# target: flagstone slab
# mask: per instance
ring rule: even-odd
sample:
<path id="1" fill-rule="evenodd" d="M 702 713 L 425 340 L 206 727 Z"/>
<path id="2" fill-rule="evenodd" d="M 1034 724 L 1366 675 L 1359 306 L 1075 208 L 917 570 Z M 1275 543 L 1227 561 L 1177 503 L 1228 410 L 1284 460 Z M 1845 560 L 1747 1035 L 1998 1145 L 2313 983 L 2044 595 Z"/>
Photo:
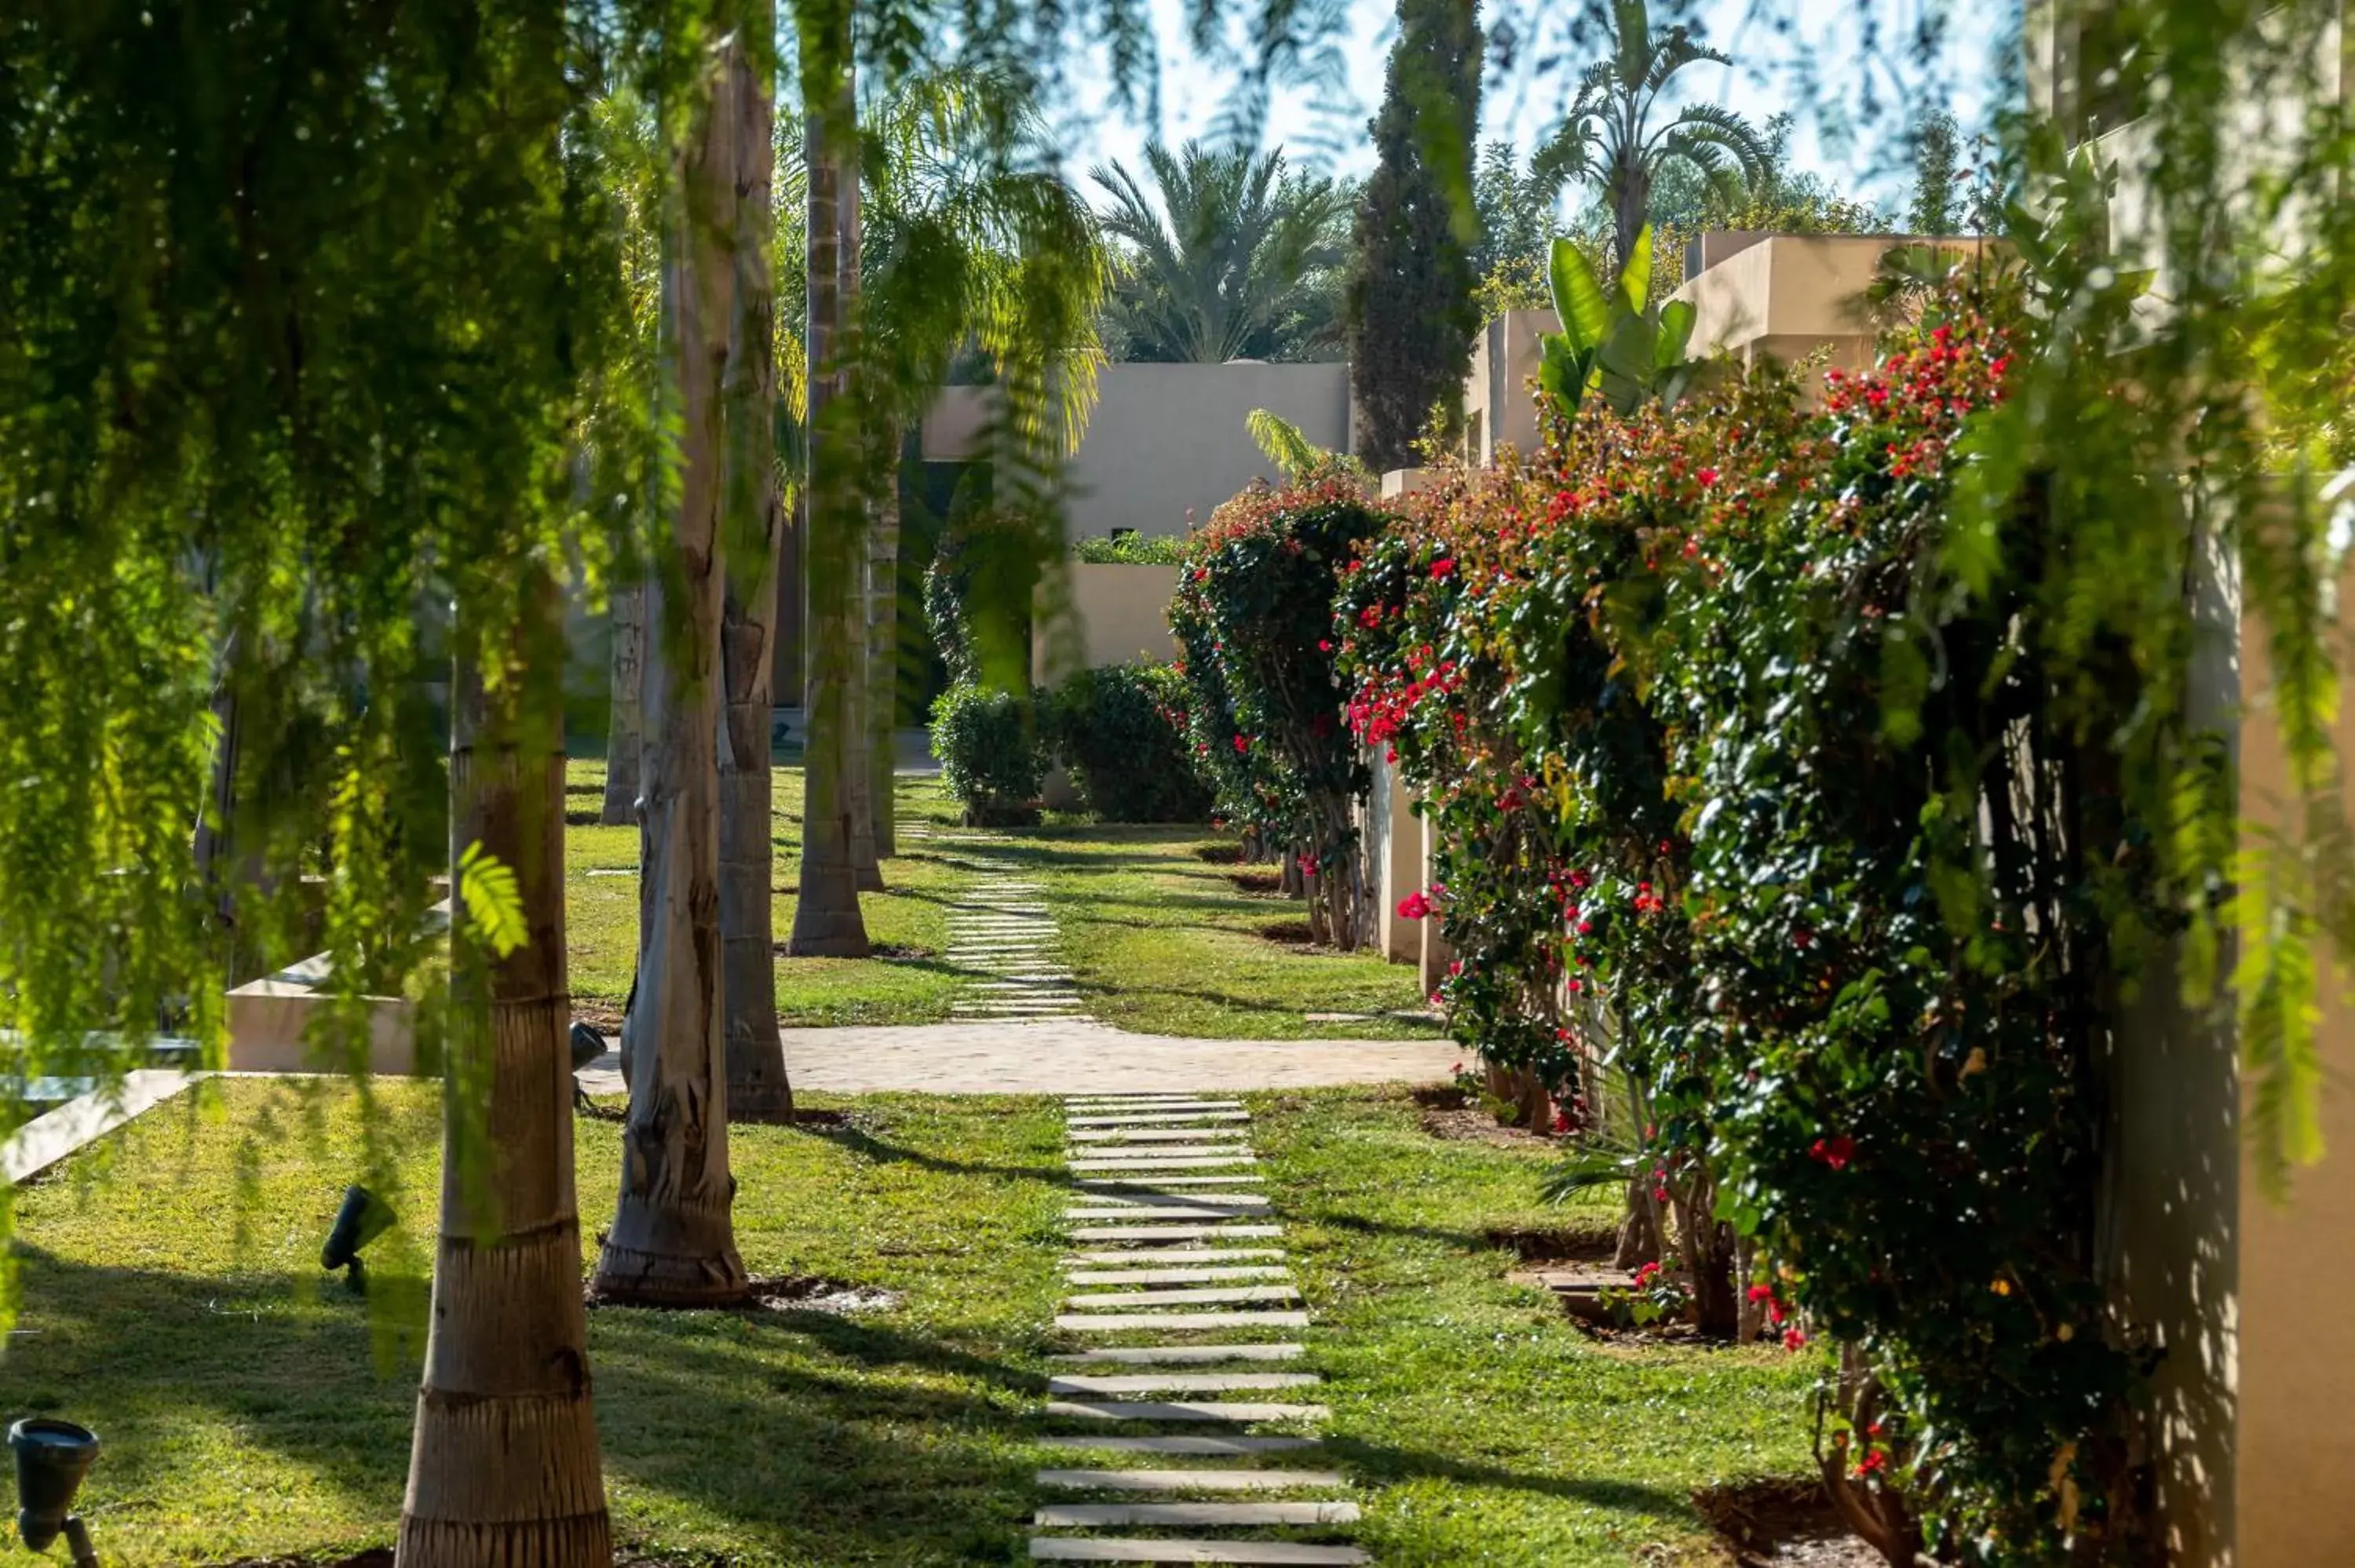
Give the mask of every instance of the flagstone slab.
<path id="1" fill-rule="evenodd" d="M 1221 1191 L 1168 1191 L 1149 1179 L 1141 1181 L 1103 1184 L 1079 1183 L 1087 1202 L 1106 1204 L 1176 1203 L 1197 1207 L 1246 1210 L 1268 1205 L 1264 1193 Z"/>
<path id="2" fill-rule="evenodd" d="M 1149 1269 L 1079 1270 L 1067 1273 L 1066 1283 L 1074 1286 L 1140 1286 L 1204 1284 L 1223 1281 L 1288 1278 L 1289 1270 L 1279 1265 Z"/>
<path id="3" fill-rule="evenodd" d="M 1109 1308 L 1124 1308 L 1149 1306 L 1216 1306 L 1256 1302 L 1289 1302 L 1300 1299 L 1299 1291 L 1290 1285 L 1159 1289 L 1150 1288 L 1130 1291 L 1081 1293 L 1067 1298 L 1063 1305 L 1073 1309 Z"/>
<path id="4" fill-rule="evenodd" d="M 1120 1241 L 1146 1243 L 1226 1238 L 1273 1238 L 1284 1234 L 1281 1224 L 1176 1224 L 1086 1225 L 1071 1229 L 1069 1238 L 1076 1242 L 1108 1242 Z"/>
<path id="5" fill-rule="evenodd" d="M 1368 1563 L 1372 1560 L 1361 1549 L 1278 1542 L 1188 1540 L 1182 1539 L 1129 1540 L 1100 1538 L 1033 1538 L 1028 1544 L 1031 1560 L 1094 1563 L 1237 1564 L 1259 1568 L 1337 1568 Z"/>
<path id="6" fill-rule="evenodd" d="M 1159 1503 L 1059 1504 L 1041 1507 L 1034 1512 L 1033 1528 L 1096 1528 L 1124 1526 L 1196 1527 L 1252 1527 L 1284 1525 L 1324 1525 L 1355 1523 L 1360 1515 L 1357 1503 L 1346 1501 L 1232 1503 L 1207 1502 Z"/>
<path id="7" fill-rule="evenodd" d="M 1235 1457 L 1322 1448 L 1323 1439 L 1312 1436 L 1277 1436 L 1231 1435 L 1178 1435 L 1124 1436 L 1108 1432 L 1039 1436 L 1029 1440 L 1038 1446 L 1065 1450 L 1204 1457 Z"/>
<path id="8" fill-rule="evenodd" d="M 1075 1172 L 1114 1172 L 1160 1170 L 1179 1171 L 1257 1164 L 1256 1157 L 1249 1153 L 1231 1154 L 1194 1154 L 1173 1151 L 1163 1155 L 1077 1160 L 1071 1161 L 1071 1169 Z"/>
<path id="9" fill-rule="evenodd" d="M 1093 1266 L 1130 1267 L 1179 1264 L 1219 1263 L 1256 1259 L 1274 1259 L 1285 1256 L 1284 1249 L 1275 1247 L 1156 1247 L 1152 1248 L 1104 1249 L 1070 1253 L 1060 1260 L 1066 1268 Z"/>
<path id="10" fill-rule="evenodd" d="M 1157 1190 L 1174 1187 L 1197 1188 L 1233 1187 L 1263 1182 L 1265 1178 L 1256 1173 L 1237 1172 L 1220 1174 L 1148 1174 L 1134 1179 L 1090 1177 L 1078 1180 L 1072 1184 L 1081 1191 L 1109 1192 L 1148 1187 Z"/>
<path id="11" fill-rule="evenodd" d="M 1213 1109 L 1196 1111 L 1158 1111 L 1124 1114 L 1096 1114 L 1066 1116 L 1066 1125 L 1070 1128 L 1111 1128 L 1146 1126 L 1173 1123 L 1234 1123 L 1251 1121 L 1250 1112 L 1243 1110 Z"/>
<path id="12" fill-rule="evenodd" d="M 1255 1327 L 1305 1327 L 1310 1319 L 1305 1310 L 1271 1309 L 1251 1310 L 1219 1310 L 1192 1312 L 1078 1313 L 1060 1314 L 1054 1320 L 1055 1328 L 1076 1332 L 1175 1331 L 1192 1330 Z"/>
<path id="13" fill-rule="evenodd" d="M 1165 1401 L 1103 1399 L 1050 1400 L 1045 1406 L 1047 1415 L 1083 1419 L 1116 1421 L 1209 1422 L 1242 1425 L 1287 1421 L 1318 1421 L 1329 1416 L 1329 1408 L 1322 1404 L 1278 1403 L 1209 1401 Z"/>
<path id="14" fill-rule="evenodd" d="M 1268 1213 L 1269 1206 L 1263 1202 L 1254 1205 L 1225 1206 L 1135 1203 L 1066 1209 L 1063 1218 L 1068 1222 L 1094 1222 L 1122 1220 L 1217 1220 L 1236 1213 Z"/>
<path id="15" fill-rule="evenodd" d="M 1316 1487 L 1341 1487 L 1348 1483 L 1339 1472 L 1270 1469 L 1218 1470 L 1207 1469 L 1098 1469 L 1067 1468 L 1041 1470 L 1033 1478 L 1038 1486 L 1068 1489 L 1156 1492 L 1281 1490 Z"/>
<path id="16" fill-rule="evenodd" d="M 1217 1393 L 1316 1386 L 1324 1380 L 1316 1373 L 1252 1372 L 1217 1373 L 1156 1373 L 1110 1375 L 1063 1374 L 1050 1379 L 1049 1394 L 1124 1395 L 1143 1393 Z"/>
<path id="17" fill-rule="evenodd" d="M 1220 1345 L 1169 1345 L 1139 1347 L 1101 1348 L 1086 1351 L 1050 1355 L 1045 1360 L 1058 1364 L 1202 1364 L 1231 1361 L 1279 1361 L 1297 1359 L 1305 1355 L 1305 1346 L 1296 1342 L 1259 1342 Z"/>
<path id="18" fill-rule="evenodd" d="M 1160 1143 L 1199 1140 L 1206 1137 L 1240 1138 L 1247 1135 L 1237 1132 L 1211 1132 L 1198 1127 L 1095 1127 L 1071 1126 L 1067 1132 L 1067 1142 L 1077 1145 L 1102 1143 Z"/>

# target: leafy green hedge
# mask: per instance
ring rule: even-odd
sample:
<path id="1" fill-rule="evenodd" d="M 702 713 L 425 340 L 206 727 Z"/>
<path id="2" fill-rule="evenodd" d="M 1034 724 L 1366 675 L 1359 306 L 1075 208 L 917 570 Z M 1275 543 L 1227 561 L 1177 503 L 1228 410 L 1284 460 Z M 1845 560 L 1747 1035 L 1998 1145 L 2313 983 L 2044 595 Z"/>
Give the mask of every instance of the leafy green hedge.
<path id="1" fill-rule="evenodd" d="M 1273 844 L 1290 846 L 1314 881 L 1309 917 L 1320 939 L 1354 948 L 1370 925 L 1354 815 L 1369 785 L 1369 772 L 1346 723 L 1343 690 L 1335 673 L 1330 613 L 1337 581 L 1363 545 L 1380 536 L 1387 520 L 1355 474 L 1336 469 L 1306 475 L 1278 489 L 1257 483 L 1219 508 L 1189 543 L 1168 619 L 1185 653 L 1180 666 L 1190 686 L 1198 753 L 1215 769 L 1222 809 Z"/>
<path id="2" fill-rule="evenodd" d="M 1008 825 L 1035 821 L 1045 766 L 1033 705 L 1029 697 L 960 680 L 933 701 L 929 741 L 951 791 L 965 805 L 968 822 L 975 825 Z"/>
<path id="3" fill-rule="evenodd" d="M 1170 535 L 1147 536 L 1132 532 L 1108 536 L 1086 536 L 1074 541 L 1073 554 L 1080 562 L 1092 564 L 1175 565 L 1182 558 L 1186 542 L 1182 537 Z"/>
<path id="4" fill-rule="evenodd" d="M 1701 1314 L 1730 1324 L 1748 1299 L 1802 1343 L 1806 1324 L 1858 1350 L 1874 1378 L 1845 1386 L 1825 1438 L 1828 1467 L 1902 1551 L 1924 1536 L 1941 1557 L 2004 1564 L 2126 1561 L 2140 1531 L 2130 1450 L 2138 1354 L 2106 1319 L 2095 1273 L 2103 1065 L 2115 1001 L 2196 885 L 2199 847 L 2179 866 L 2167 807 L 2138 778 L 2202 778 L 2172 689 L 2148 687 L 2126 628 L 2086 620 L 2055 595 L 2075 567 L 2046 545 L 2052 518 L 2034 491 L 1986 511 L 1956 494 L 1974 430 L 1998 414 L 2011 356 L 2006 333 L 1950 301 L 1871 374 L 1832 377 L 1815 408 L 1796 381 L 1763 375 L 1679 409 L 1583 408 L 1529 464 L 1454 476 L 1347 572 L 1332 621 L 1358 734 L 1391 749 L 1441 824 L 1438 885 L 1408 901 L 1440 920 L 1463 962 L 1441 988 L 1457 1034 L 1486 1055 L 1543 1074 L 1576 1120 L 1634 1095 L 1639 1192 L 1671 1209 Z"/>
<path id="5" fill-rule="evenodd" d="M 1105 821 L 1133 822 L 1199 822 L 1209 818 L 1215 788 L 1197 764 L 1186 709 L 1190 694 L 1182 677 L 1170 665 L 1130 663 L 1077 672 L 1054 689 L 1042 703 L 1041 729 L 1045 744 L 1066 768 L 1083 806 Z"/>

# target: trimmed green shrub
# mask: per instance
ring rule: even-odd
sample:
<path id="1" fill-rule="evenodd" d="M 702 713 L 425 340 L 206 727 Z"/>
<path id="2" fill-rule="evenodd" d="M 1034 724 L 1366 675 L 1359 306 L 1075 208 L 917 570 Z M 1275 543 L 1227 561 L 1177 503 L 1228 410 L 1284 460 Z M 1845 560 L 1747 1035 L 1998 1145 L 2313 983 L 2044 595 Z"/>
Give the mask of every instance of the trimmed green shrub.
<path id="1" fill-rule="evenodd" d="M 1077 560 L 1088 564 L 1176 565 L 1181 560 L 1186 542 L 1183 537 L 1171 535 L 1148 536 L 1128 532 L 1106 537 L 1090 536 L 1075 540 L 1072 552 Z"/>
<path id="2" fill-rule="evenodd" d="M 942 762 L 944 780 L 965 807 L 967 825 L 1013 825 L 1036 821 L 1045 761 L 1035 725 L 1032 703 L 1025 696 L 961 680 L 934 700 L 930 735 L 932 754 Z"/>
<path id="3" fill-rule="evenodd" d="M 1042 705 L 1040 726 L 1048 747 L 1067 770 L 1084 806 L 1105 821 L 1130 822 L 1199 822 L 1209 819 L 1215 795 L 1213 783 L 1197 768 L 1188 720 L 1188 694 L 1183 678 L 1169 665 L 1140 662 L 1080 671 L 1054 689 Z"/>

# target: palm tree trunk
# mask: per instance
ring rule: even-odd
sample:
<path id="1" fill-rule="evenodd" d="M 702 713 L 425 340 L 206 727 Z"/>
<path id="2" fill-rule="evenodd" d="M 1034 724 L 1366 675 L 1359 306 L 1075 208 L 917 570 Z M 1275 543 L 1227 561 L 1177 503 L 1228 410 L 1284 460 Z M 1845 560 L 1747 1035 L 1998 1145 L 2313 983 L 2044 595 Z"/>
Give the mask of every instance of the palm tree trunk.
<path id="1" fill-rule="evenodd" d="M 748 1283 L 732 1235 L 719 935 L 717 747 L 719 729 L 720 522 L 725 480 L 722 390 L 734 295 L 736 41 L 721 46 L 676 178 L 684 207 L 665 275 L 666 347 L 677 374 L 682 429 L 680 504 L 667 555 L 648 576 L 642 836 L 638 971 L 621 1040 L 631 1080 L 621 1191 L 595 1276 L 596 1289 L 611 1298 L 653 1304 L 701 1304 L 741 1298 Z"/>
<path id="2" fill-rule="evenodd" d="M 896 857 L 896 731 L 898 716 L 899 482 L 900 426 L 891 420 L 884 428 L 879 442 L 889 461 L 880 467 L 869 522 L 868 645 L 871 748 L 869 772 L 875 853 L 879 860 Z"/>
<path id="3" fill-rule="evenodd" d="M 796 957 L 866 957 L 868 951 L 851 855 L 852 826 L 847 788 L 849 759 L 856 754 L 847 683 L 859 628 L 851 612 L 858 506 L 847 402 L 838 397 L 837 330 L 841 317 L 837 128 L 844 114 L 847 11 L 833 37 L 814 27 L 800 28 L 807 179 L 807 450 L 805 470 L 808 527 L 803 560 L 806 589 L 805 806 L 799 888 L 788 952 Z"/>
<path id="4" fill-rule="evenodd" d="M 1650 175 L 1638 155 L 1630 154 L 1624 159 L 1614 189 L 1614 277 L 1623 273 L 1633 254 L 1636 239 L 1648 218 Z"/>
<path id="5" fill-rule="evenodd" d="M 401 1568 L 470 1568 L 485 1563 L 532 1563 L 538 1568 L 608 1568 L 612 1554 L 585 1344 L 574 1165 L 563 887 L 563 776 L 561 664 L 547 652 L 561 645 L 556 584 L 543 570 L 531 585 L 513 648 L 524 670 L 490 699 L 469 630 L 462 627 L 455 673 L 452 750 L 453 991 L 441 1215 L 428 1342 L 397 1550 Z M 457 861 L 474 843 L 515 874 L 527 929 L 525 943 L 502 957 L 471 939 Z M 469 1199 L 487 1190 L 496 1202 L 486 1211 Z M 487 1092 L 484 1103 L 468 1103 L 469 1086 Z"/>
<path id="6" fill-rule="evenodd" d="M 612 593 L 611 708 L 606 751 L 606 778 L 600 822 L 606 826 L 627 825 L 634 821 L 634 807 L 638 793 L 642 736 L 641 683 L 645 647 L 643 588 L 634 585 Z"/>
<path id="7" fill-rule="evenodd" d="M 884 891 L 878 856 L 875 791 L 867 756 L 871 719 L 870 658 L 855 643 L 847 662 L 848 743 L 844 749 L 844 774 L 850 820 L 849 855 L 857 887 L 861 893 Z M 860 167 L 857 137 L 855 80 L 847 73 L 835 159 L 838 172 L 840 302 L 847 340 L 854 344 L 863 330 L 859 303 L 863 256 L 860 215 Z M 845 355 L 845 403 L 856 412 L 857 428 L 847 432 L 857 471 L 862 521 L 876 488 L 872 387 L 851 384 L 860 374 L 856 352 Z M 854 567 L 847 583 L 848 620 L 853 637 L 862 641 L 869 622 L 867 574 Z"/>
<path id="8" fill-rule="evenodd" d="M 741 50 L 736 58 L 735 305 L 726 377 L 728 563 L 721 630 L 726 742 L 719 765 L 719 895 L 729 1113 L 733 1121 L 791 1121 L 793 1099 L 777 1019 L 774 967 L 771 750 L 772 624 L 776 617 L 783 518 L 774 469 L 773 279 L 770 270 L 774 168 L 773 81 Z M 751 11 L 774 32 L 773 5 Z"/>

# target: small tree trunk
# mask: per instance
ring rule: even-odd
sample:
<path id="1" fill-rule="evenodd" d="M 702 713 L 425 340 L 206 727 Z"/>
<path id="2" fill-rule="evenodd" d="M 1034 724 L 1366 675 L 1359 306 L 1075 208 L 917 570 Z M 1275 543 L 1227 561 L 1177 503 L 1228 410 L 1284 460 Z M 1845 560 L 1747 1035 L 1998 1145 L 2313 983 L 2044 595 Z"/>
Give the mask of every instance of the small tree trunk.
<path id="1" fill-rule="evenodd" d="M 1740 1314 L 1732 1263 L 1732 1229 L 1714 1217 L 1715 1189 L 1713 1177 L 1703 1165 L 1695 1174 L 1687 1192 L 1677 1206 L 1680 1250 L 1691 1280 L 1696 1326 L 1705 1334 L 1732 1338 L 1738 1333 Z"/>
<path id="2" fill-rule="evenodd" d="M 889 460 L 880 464 L 869 523 L 868 685 L 871 740 L 869 781 L 875 853 L 879 860 L 896 857 L 896 733 L 899 718 L 899 546 L 900 525 L 899 470 L 900 428 L 894 421 L 887 426 L 879 444 Z"/>
<path id="3" fill-rule="evenodd" d="M 535 652 L 560 645 L 555 583 L 542 571 L 531 586 L 513 651 L 525 666 L 489 700 L 469 628 L 461 627 L 453 690 L 450 784 L 453 888 L 452 982 L 441 1215 L 427 1349 L 397 1548 L 401 1568 L 471 1568 L 492 1562 L 549 1568 L 607 1568 L 613 1558 L 586 1352 L 574 1172 L 563 886 L 563 756 L 560 664 Z M 525 944 L 500 957 L 472 938 L 458 861 L 474 843 L 515 874 L 527 929 Z"/>
<path id="4" fill-rule="evenodd" d="M 607 827 L 634 823 L 634 803 L 638 795 L 642 741 L 642 674 L 645 649 L 643 588 L 634 585 L 614 590 L 611 597 L 611 705 L 606 752 L 606 777 L 600 822 Z"/>
<path id="5" fill-rule="evenodd" d="M 685 209 L 665 279 L 667 349 L 677 373 L 682 424 L 681 499 L 668 556 L 647 581 L 648 659 L 643 694 L 645 713 L 638 971 L 621 1040 L 631 1066 L 621 1192 L 594 1277 L 599 1292 L 619 1300 L 691 1306 L 741 1298 L 749 1282 L 732 1236 L 719 906 L 717 741 L 719 730 L 720 517 L 725 481 L 722 392 L 733 307 L 735 56 L 742 46 L 732 38 L 719 49 L 677 176 Z"/>
<path id="6" fill-rule="evenodd" d="M 846 786 L 850 760 L 860 754 L 848 704 L 847 674 L 859 626 L 851 614 L 858 491 L 849 469 L 853 431 L 844 429 L 848 408 L 837 396 L 836 333 L 840 316 L 837 193 L 840 154 L 832 144 L 836 121 L 844 111 L 847 39 L 807 28 L 800 31 L 807 180 L 807 375 L 806 547 L 802 556 L 806 588 L 805 805 L 799 890 L 788 950 L 794 956 L 866 957 L 868 950 L 851 856 L 852 828 Z"/>
<path id="7" fill-rule="evenodd" d="M 1615 1268 L 1632 1269 L 1662 1257 L 1665 1242 L 1664 1229 L 1650 1171 L 1639 1169 L 1627 1189 L 1625 1216 L 1621 1228 L 1614 1260 Z M 1626 1075 L 1630 1140 L 1640 1152 L 1649 1144 L 1641 1085 L 1631 1073 Z"/>
<path id="8" fill-rule="evenodd" d="M 1733 1268 L 1737 1314 L 1735 1336 L 1737 1344 L 1754 1343 L 1765 1328 L 1766 1306 L 1764 1302 L 1749 1298 L 1749 1289 L 1756 1275 L 1756 1251 L 1748 1236 L 1736 1233 L 1733 1241 Z"/>
<path id="9" fill-rule="evenodd" d="M 728 548 L 720 654 L 725 689 L 725 741 L 719 773 L 721 934 L 729 1111 L 731 1121 L 791 1121 L 794 1106 L 776 1012 L 773 863 L 771 746 L 772 623 L 776 614 L 783 518 L 775 477 L 773 411 L 774 399 L 773 291 L 769 238 L 773 226 L 773 87 L 745 51 L 737 55 L 735 302 L 726 385 Z"/>
<path id="10" fill-rule="evenodd" d="M 847 627 L 857 641 L 846 654 L 846 744 L 842 767 L 850 821 L 849 857 L 857 888 L 862 893 L 885 891 L 879 861 L 876 797 L 869 758 L 873 704 L 869 682 L 871 634 L 867 573 L 854 567 L 845 581 Z M 855 344 L 864 331 L 860 312 L 861 269 L 863 264 L 855 81 L 847 71 L 840 126 L 848 144 L 837 151 L 841 313 L 849 340 Z M 876 485 L 872 421 L 877 418 L 873 387 L 847 385 L 864 377 L 856 352 L 845 355 L 846 402 L 856 413 L 847 452 L 857 463 L 858 517 L 871 527 L 868 513 Z"/>

